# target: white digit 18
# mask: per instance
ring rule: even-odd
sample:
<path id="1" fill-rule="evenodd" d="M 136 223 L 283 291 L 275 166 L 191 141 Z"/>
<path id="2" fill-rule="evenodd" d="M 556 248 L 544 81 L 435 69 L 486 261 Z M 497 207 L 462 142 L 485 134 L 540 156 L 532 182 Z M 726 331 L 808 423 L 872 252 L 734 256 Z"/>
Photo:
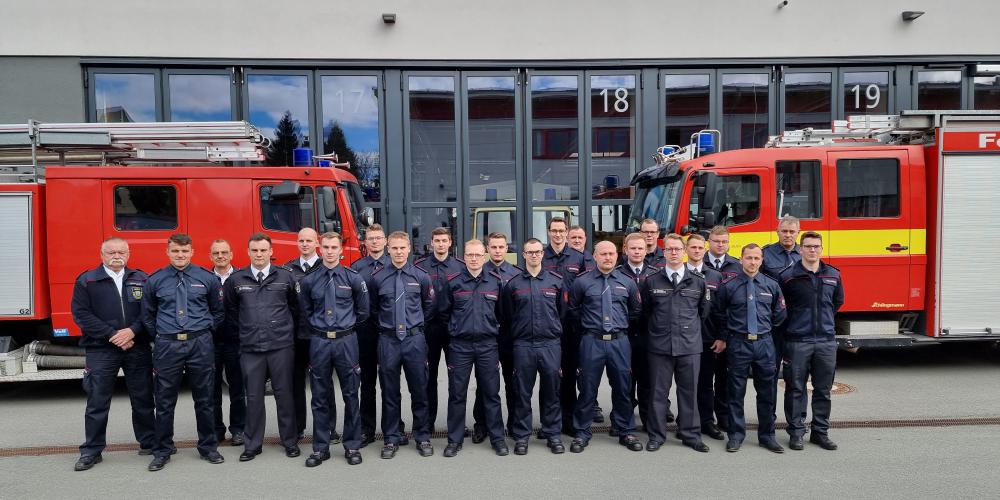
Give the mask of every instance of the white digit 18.
<path id="1" fill-rule="evenodd" d="M 629 110 L 628 95 L 628 89 L 619 87 L 614 92 L 615 102 L 613 103 L 613 107 L 616 112 L 623 113 Z M 603 89 L 600 93 L 603 98 L 603 110 L 606 114 L 609 110 L 609 98 L 608 89 Z"/>
<path id="2" fill-rule="evenodd" d="M 872 109 L 878 107 L 880 100 L 880 89 L 878 85 L 874 84 L 869 84 L 865 89 L 866 109 Z M 861 109 L 861 96 L 860 85 L 856 85 L 850 89 L 854 93 L 855 103 L 855 109 Z"/>

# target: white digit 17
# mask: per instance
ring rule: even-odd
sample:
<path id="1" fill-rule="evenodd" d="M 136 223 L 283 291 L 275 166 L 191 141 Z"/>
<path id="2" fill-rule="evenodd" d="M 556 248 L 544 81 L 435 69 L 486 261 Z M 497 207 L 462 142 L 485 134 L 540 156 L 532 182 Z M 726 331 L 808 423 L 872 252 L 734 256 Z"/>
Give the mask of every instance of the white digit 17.
<path id="1" fill-rule="evenodd" d="M 624 88 L 617 88 L 614 92 L 615 102 L 613 103 L 613 107 L 616 112 L 623 113 L 629 110 L 628 95 L 628 89 Z M 603 110 L 606 114 L 609 110 L 609 100 L 608 89 L 603 89 L 600 93 L 603 98 Z"/>
<path id="2" fill-rule="evenodd" d="M 880 99 L 880 88 L 875 84 L 870 84 L 865 88 L 866 108 L 871 109 L 875 108 L 879 105 Z M 855 101 L 855 109 L 860 109 L 861 105 L 860 98 L 861 98 L 860 85 L 856 85 L 850 89 L 854 93 Z"/>

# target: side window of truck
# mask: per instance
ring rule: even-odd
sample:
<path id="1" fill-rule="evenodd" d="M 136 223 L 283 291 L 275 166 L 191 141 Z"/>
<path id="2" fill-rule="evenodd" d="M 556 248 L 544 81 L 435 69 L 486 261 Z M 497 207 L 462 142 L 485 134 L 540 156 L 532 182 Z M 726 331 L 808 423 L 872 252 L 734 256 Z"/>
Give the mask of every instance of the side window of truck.
<path id="1" fill-rule="evenodd" d="M 819 160 L 803 160 L 801 161 L 777 161 L 775 167 L 775 175 L 777 218 L 789 215 L 802 219 L 821 219 L 821 169 Z"/>
<path id="2" fill-rule="evenodd" d="M 261 218 L 262 224 L 265 229 L 279 231 L 296 232 L 305 227 L 315 227 L 314 191 L 312 187 L 304 186 L 299 188 L 298 199 L 289 199 L 273 200 L 270 195 L 274 185 L 260 187 L 260 196 Z"/>
<path id="3" fill-rule="evenodd" d="M 120 231 L 147 230 L 172 230 L 178 228 L 177 195 L 175 186 L 169 185 L 119 185 L 114 188 L 114 210 L 115 228 Z"/>
<path id="4" fill-rule="evenodd" d="M 836 164 L 837 186 L 837 215 L 841 218 L 875 218 L 898 217 L 900 213 L 900 180 L 899 161 L 894 158 L 864 158 L 860 159 L 839 159 Z"/>
<path id="5" fill-rule="evenodd" d="M 760 177 L 756 175 L 723 175 L 718 178 L 718 189 L 713 207 L 718 223 L 727 226 L 744 224 L 758 220 L 760 213 Z"/>

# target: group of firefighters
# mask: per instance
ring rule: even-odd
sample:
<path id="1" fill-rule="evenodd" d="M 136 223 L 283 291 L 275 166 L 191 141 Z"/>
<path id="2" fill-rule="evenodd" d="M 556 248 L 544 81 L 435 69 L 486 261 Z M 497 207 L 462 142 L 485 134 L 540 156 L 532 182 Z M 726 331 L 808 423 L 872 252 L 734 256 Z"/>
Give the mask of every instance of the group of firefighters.
<path id="1" fill-rule="evenodd" d="M 799 220 L 787 216 L 778 223 L 778 243 L 742 246 L 740 260 L 729 255 L 729 234 L 725 227 L 714 227 L 708 236 L 667 234 L 660 249 L 657 222 L 647 219 L 619 247 L 603 240 L 587 252 L 585 230 L 557 217 L 548 221 L 548 245 L 533 237 L 522 243 L 523 269 L 506 262 L 508 236 L 496 233 L 464 243 L 463 261 L 448 254 L 454 243 L 447 227 L 431 231 L 431 253 L 410 263 L 410 235 L 372 224 L 364 234 L 367 255 L 348 267 L 341 265 L 342 235 L 303 229 L 298 234 L 299 257 L 281 266 L 273 264 L 271 238 L 258 232 L 246 243 L 250 266 L 235 270 L 228 241 L 211 243 L 212 271 L 192 264 L 193 241 L 183 233 L 167 239 L 168 265 L 150 275 L 128 267 L 129 247 L 124 239 L 110 238 L 101 244 L 101 265 L 80 275 L 73 290 L 72 310 L 88 360 L 82 384 L 87 394 L 84 442 L 74 469 L 87 471 L 102 460 L 110 402 L 119 369 L 124 371 L 140 455 L 153 455 L 149 471 L 162 470 L 174 453 L 173 416 L 183 375 L 187 373 L 195 405 L 199 456 L 212 464 L 225 461 L 217 449 L 227 430 L 222 409 L 223 377 L 229 385 L 231 444 L 245 446 L 239 461 L 251 461 L 262 452 L 267 381 L 275 398 L 280 441 L 288 457 L 298 457 L 306 423 L 305 380 L 310 382 L 314 442 L 304 465 L 314 468 L 330 458 L 330 443 L 342 442 L 348 464 L 362 463 L 360 449 L 375 440 L 377 383 L 381 393 L 382 459 L 391 459 L 408 441 L 401 415 L 401 377 L 405 374 L 412 414 L 411 434 L 420 456 L 431 456 L 438 403 L 437 375 L 442 353 L 446 358 L 448 386 L 446 458 L 457 456 L 468 433 L 476 444 L 488 439 L 497 456 L 510 454 L 505 435 L 513 438 L 515 455 L 526 455 L 532 432 L 532 395 L 538 382 L 539 438 L 556 454 L 566 451 L 560 434 L 570 435 L 570 452 L 582 453 L 592 439 L 591 424 L 605 419 L 596 397 L 605 370 L 612 394 L 611 435 L 631 451 L 657 451 L 668 440 L 666 425 L 674 420 L 668 393 L 676 384 L 677 440 L 698 452 L 709 452 L 702 435 L 726 441 L 726 451 L 737 452 L 746 436 L 743 402 L 750 377 L 756 390 L 759 445 L 778 454 L 785 450 L 774 437 L 778 372 L 785 381 L 784 402 L 790 449 L 803 449 L 810 377 L 813 391 L 810 442 L 830 451 L 838 447 L 828 438 L 830 403 L 836 360 L 833 316 L 845 300 L 839 271 L 822 260 L 822 235 L 799 231 Z M 473 369 L 476 377 L 473 429 L 466 429 L 467 394 Z M 343 435 L 336 433 L 335 374 L 343 402 Z M 635 408 L 648 437 L 644 446 L 636 435 Z"/>

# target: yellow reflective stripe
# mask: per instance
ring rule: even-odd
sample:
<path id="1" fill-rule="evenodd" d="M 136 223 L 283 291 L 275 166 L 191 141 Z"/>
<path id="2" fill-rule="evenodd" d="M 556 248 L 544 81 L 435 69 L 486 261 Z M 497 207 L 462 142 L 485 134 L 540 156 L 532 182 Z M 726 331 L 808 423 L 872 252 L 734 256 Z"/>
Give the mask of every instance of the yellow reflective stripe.
<path id="1" fill-rule="evenodd" d="M 818 231 L 824 238 L 824 248 L 823 255 L 827 257 L 832 256 L 840 257 L 855 256 L 900 255 L 907 254 L 914 255 L 922 255 L 926 253 L 926 229 L 880 229 L 876 230 L 852 230 Z M 741 248 L 748 243 L 756 243 L 761 246 L 777 241 L 777 235 L 773 232 L 731 232 L 730 237 L 730 254 L 739 259 Z M 885 248 L 893 243 L 909 246 L 908 252 L 893 252 Z"/>

